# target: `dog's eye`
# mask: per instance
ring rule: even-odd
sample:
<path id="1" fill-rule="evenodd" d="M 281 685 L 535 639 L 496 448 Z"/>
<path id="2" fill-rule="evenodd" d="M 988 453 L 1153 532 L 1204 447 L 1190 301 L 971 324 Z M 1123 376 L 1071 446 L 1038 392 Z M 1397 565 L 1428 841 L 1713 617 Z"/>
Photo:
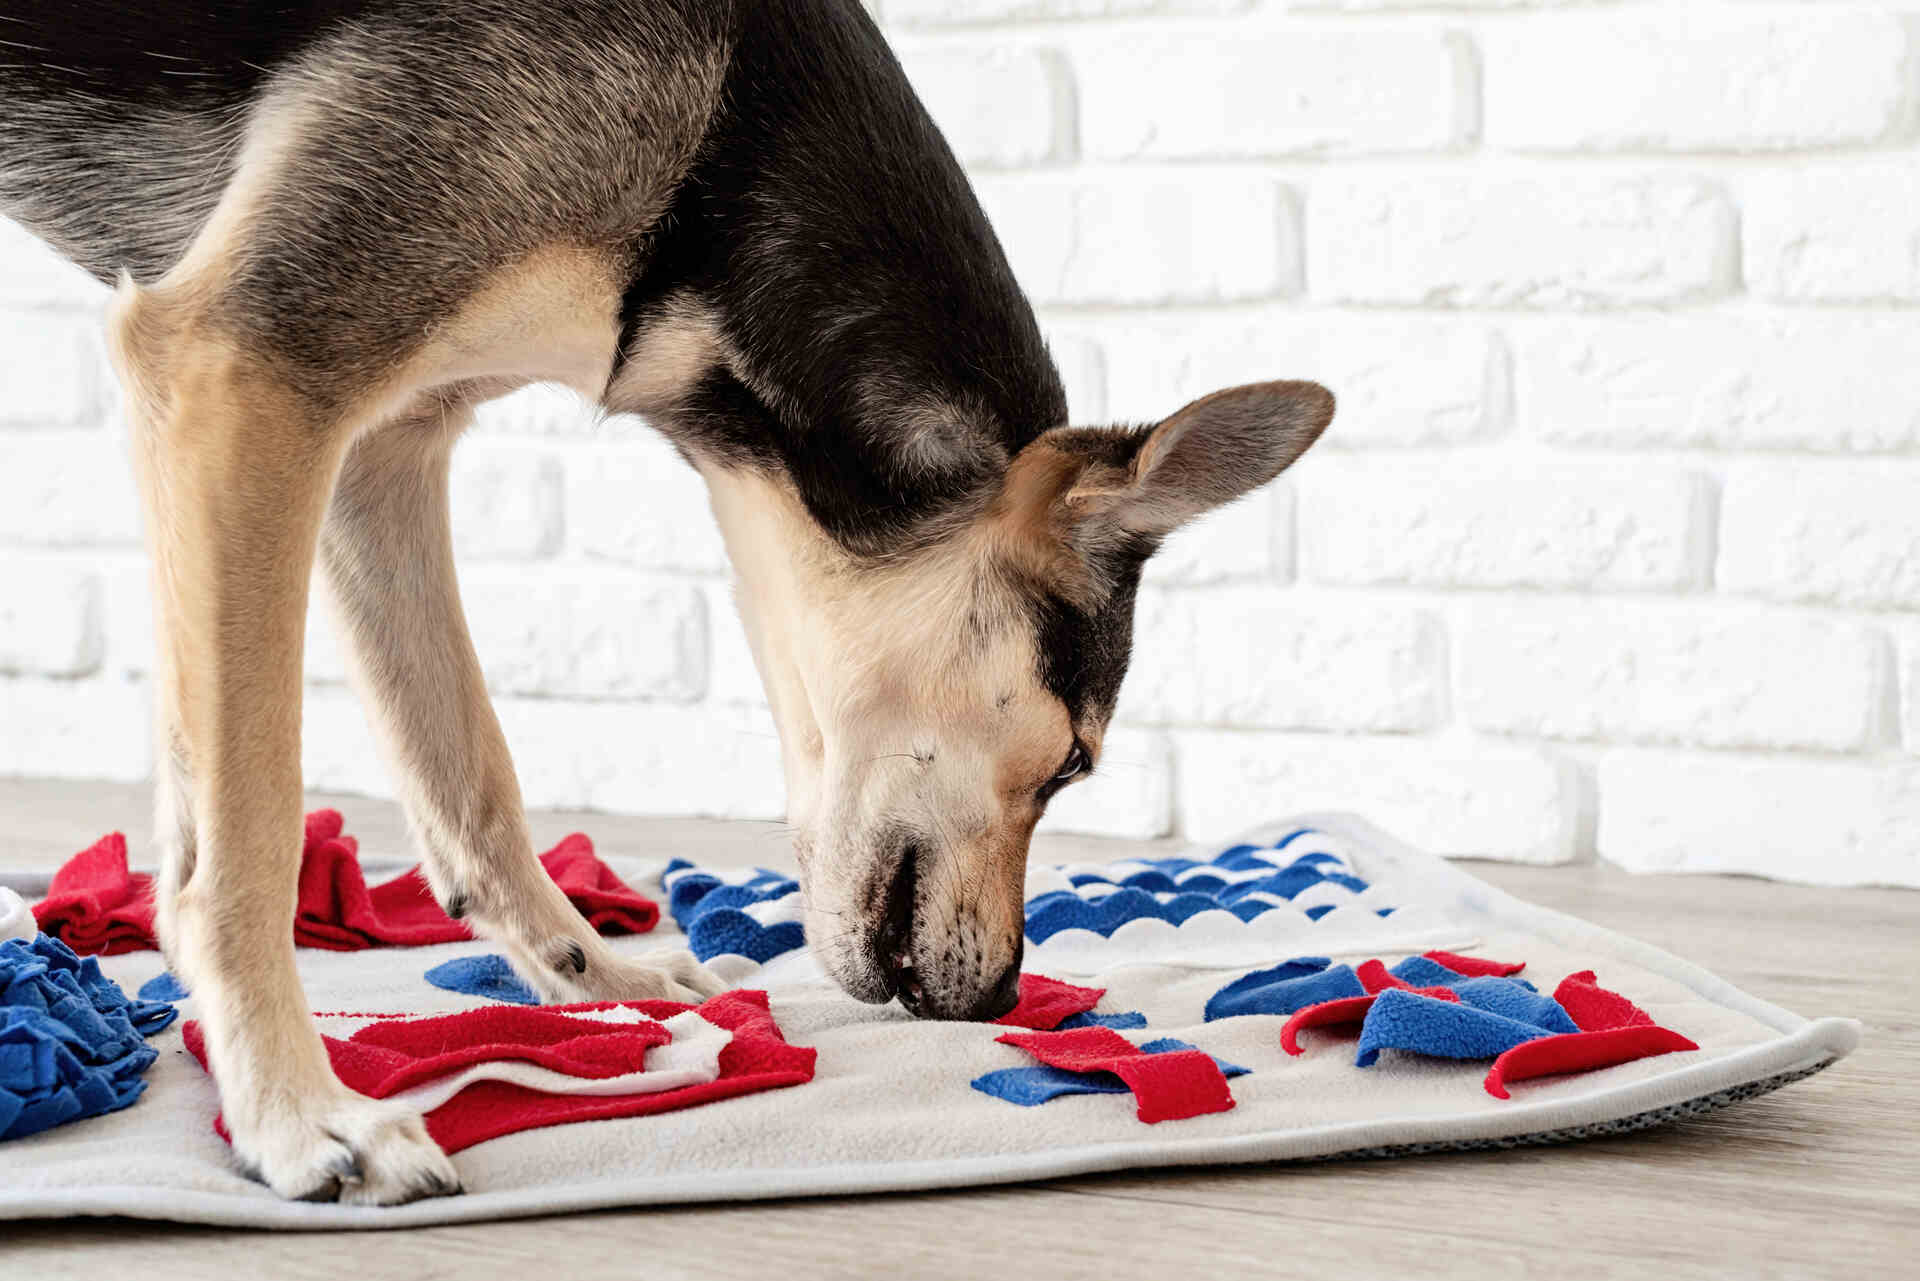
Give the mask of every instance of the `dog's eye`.
<path id="1" fill-rule="evenodd" d="M 1072 780 L 1088 770 L 1089 763 L 1085 750 L 1077 743 L 1072 748 L 1054 777 L 1052 781 L 1056 783 L 1062 783 Z"/>

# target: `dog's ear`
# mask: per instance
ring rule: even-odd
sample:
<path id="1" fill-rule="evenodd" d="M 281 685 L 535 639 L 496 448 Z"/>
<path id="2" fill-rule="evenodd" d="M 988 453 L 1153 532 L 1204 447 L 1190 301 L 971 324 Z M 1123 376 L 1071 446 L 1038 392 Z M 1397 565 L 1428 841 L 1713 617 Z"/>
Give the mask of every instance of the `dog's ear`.
<path id="1" fill-rule="evenodd" d="M 1332 420 L 1336 403 L 1331 392 L 1314 382 L 1276 381 L 1225 389 L 1194 401 L 1150 429 L 1134 434 L 1137 444 L 1129 459 L 1107 458 L 1088 465 L 1063 496 L 1069 512 L 1081 518 L 1102 518 L 1130 532 L 1158 537 L 1208 511 L 1225 504 L 1274 479 L 1316 441 Z"/>
<path id="2" fill-rule="evenodd" d="M 1322 433 L 1334 415 L 1334 396 L 1312 382 L 1268 382 L 1219 391 L 1195 401 L 1158 424 L 1143 428 L 1059 428 L 1043 433 L 1015 456 L 988 519 L 1001 555 L 1073 594 L 1101 548 L 1152 543 L 1187 521 L 1267 483 L 1295 461 Z"/>

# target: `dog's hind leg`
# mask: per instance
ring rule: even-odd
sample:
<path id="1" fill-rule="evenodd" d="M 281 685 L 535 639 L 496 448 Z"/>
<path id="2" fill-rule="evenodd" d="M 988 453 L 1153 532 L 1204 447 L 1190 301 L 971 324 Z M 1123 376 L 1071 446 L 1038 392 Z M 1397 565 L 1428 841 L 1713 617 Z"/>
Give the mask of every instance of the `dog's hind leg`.
<path id="1" fill-rule="evenodd" d="M 682 950 L 623 956 L 607 945 L 572 906 L 534 857 L 509 751 L 488 697 L 459 601 L 449 523 L 448 455 L 470 412 L 463 404 L 434 402 L 360 437 L 347 457 L 322 531 L 321 558 L 362 692 L 401 788 L 432 888 L 447 911 L 505 946 L 517 970 L 549 1000 L 665 998 L 696 1001 L 723 986 Z"/>
<path id="2" fill-rule="evenodd" d="M 301 845 L 301 657 L 308 582 L 320 523 L 348 436 L 347 427 L 300 393 L 243 333 L 215 318 L 206 290 L 191 282 L 142 290 L 124 282 L 110 322 L 116 359 L 129 394 L 135 457 L 153 563 L 160 655 L 157 688 L 165 746 L 162 815 L 174 827 L 162 916 L 169 956 L 195 995 L 228 1131 L 237 1156 L 282 1196 L 388 1203 L 457 1190 L 457 1176 L 415 1113 L 354 1094 L 334 1078 L 295 969 L 292 927 Z"/>

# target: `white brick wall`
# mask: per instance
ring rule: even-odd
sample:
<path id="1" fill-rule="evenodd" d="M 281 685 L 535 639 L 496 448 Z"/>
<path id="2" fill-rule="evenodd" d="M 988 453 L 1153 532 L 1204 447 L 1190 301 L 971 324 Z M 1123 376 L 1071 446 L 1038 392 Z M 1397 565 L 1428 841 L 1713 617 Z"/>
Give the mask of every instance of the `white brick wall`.
<path id="1" fill-rule="evenodd" d="M 1132 836 L 1222 833 L 1289 808 L 1346 806 L 1444 851 L 1543 861 L 1601 857 L 1638 870 L 1733 870 L 1806 881 L 1920 884 L 1920 83 L 1920 0 L 877 0 L 875 8 L 978 186 L 1055 345 L 1077 421 L 1149 421 L 1208 389 L 1261 376 L 1317 377 L 1341 395 L 1336 428 L 1292 476 L 1172 539 L 1141 592 L 1138 653 L 1101 775 L 1056 804 L 1051 827 Z M 777 818 L 777 742 L 725 582 L 725 558 L 696 477 L 643 423 L 595 420 L 571 395 L 536 389 L 489 408 L 457 458 L 457 533 L 474 628 L 531 804 Z M 133 779 L 147 771 L 151 628 L 117 396 L 100 355 L 101 288 L 0 222 L 0 773 Z M 387 791 L 321 606 L 310 632 L 307 771 L 315 785 Z"/>

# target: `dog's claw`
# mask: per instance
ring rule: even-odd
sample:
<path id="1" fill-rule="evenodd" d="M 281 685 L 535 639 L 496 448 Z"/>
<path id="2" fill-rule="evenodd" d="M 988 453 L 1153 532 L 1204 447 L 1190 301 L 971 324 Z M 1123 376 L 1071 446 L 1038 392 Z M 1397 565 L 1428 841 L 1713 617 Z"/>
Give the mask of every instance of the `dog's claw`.
<path id="1" fill-rule="evenodd" d="M 235 1126 L 236 1157 L 242 1168 L 255 1170 L 259 1179 L 281 1196 L 300 1201 L 387 1205 L 458 1192 L 461 1184 L 449 1160 L 428 1135 L 420 1117 L 395 1105 L 365 1098 L 336 1086 L 331 1098 L 301 1101 L 313 1107 L 298 1114 L 270 1116 L 251 1126 Z"/>

